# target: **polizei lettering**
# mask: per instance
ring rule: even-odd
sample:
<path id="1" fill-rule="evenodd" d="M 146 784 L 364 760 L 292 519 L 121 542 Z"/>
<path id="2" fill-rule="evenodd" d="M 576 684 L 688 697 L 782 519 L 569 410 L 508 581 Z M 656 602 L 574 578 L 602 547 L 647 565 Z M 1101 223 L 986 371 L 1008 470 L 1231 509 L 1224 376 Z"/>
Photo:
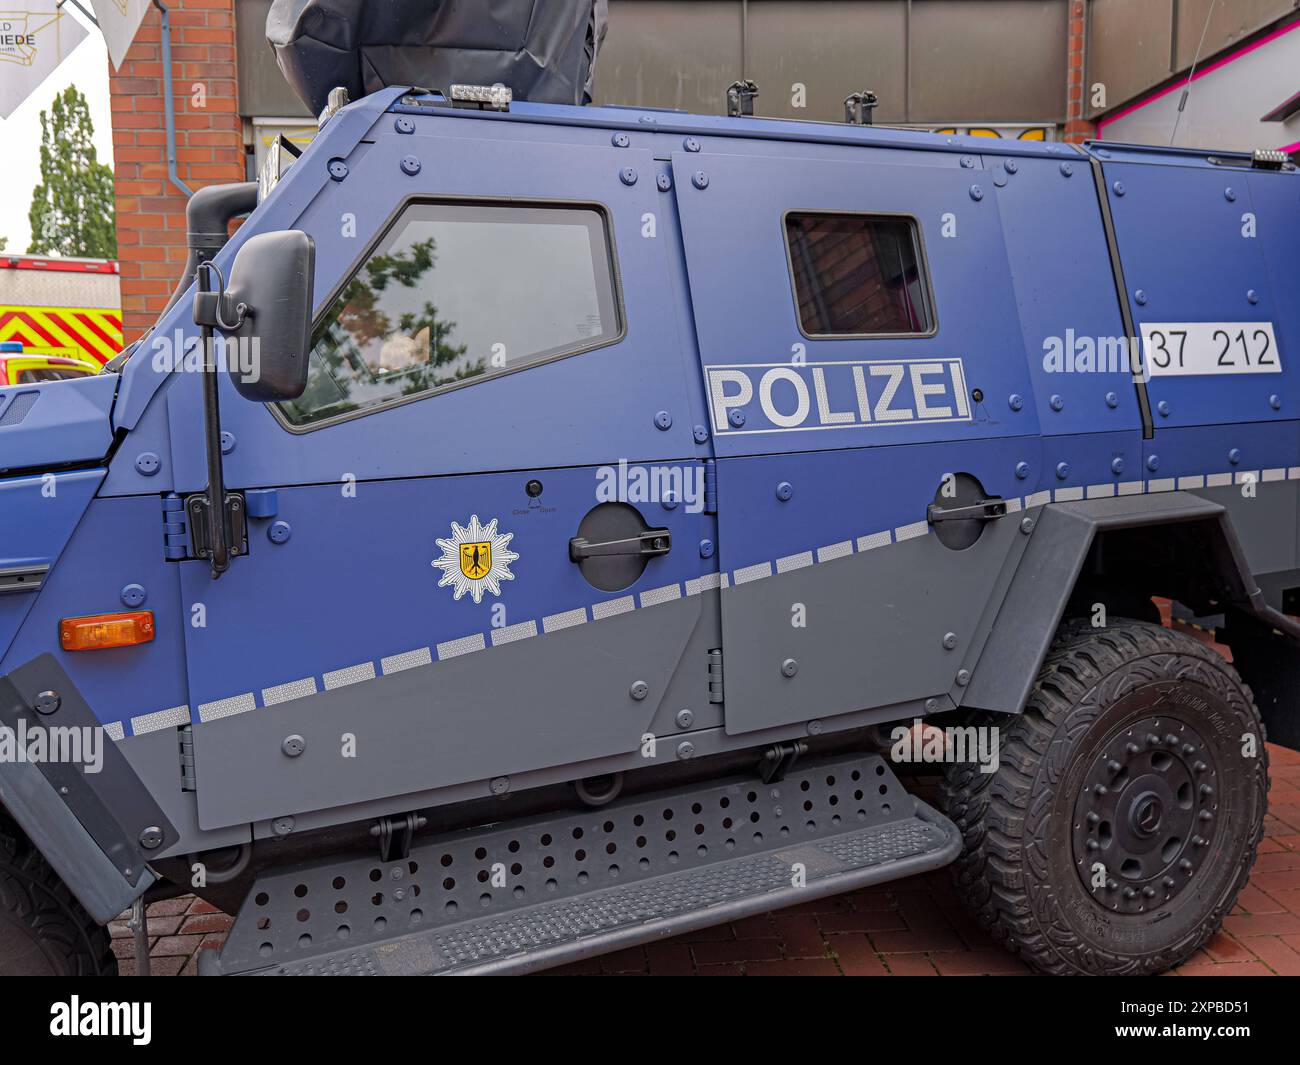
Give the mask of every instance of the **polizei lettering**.
<path id="1" fill-rule="evenodd" d="M 970 421 L 972 417 L 961 360 L 957 358 L 758 364 L 705 367 L 715 434 L 734 434 L 848 428 L 886 428 L 905 424 Z"/>

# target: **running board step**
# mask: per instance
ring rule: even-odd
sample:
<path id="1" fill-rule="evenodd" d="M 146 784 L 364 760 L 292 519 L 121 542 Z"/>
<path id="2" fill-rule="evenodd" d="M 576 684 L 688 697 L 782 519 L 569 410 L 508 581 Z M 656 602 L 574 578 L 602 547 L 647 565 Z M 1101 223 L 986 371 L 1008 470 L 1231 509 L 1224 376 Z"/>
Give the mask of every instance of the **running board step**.
<path id="1" fill-rule="evenodd" d="M 324 975 L 517 973 L 531 971 L 944 866 L 956 857 L 961 845 L 957 826 L 905 790 L 878 754 L 803 761 L 779 784 L 764 785 L 754 778 L 732 778 L 693 789 L 632 796 L 604 807 L 549 814 L 419 841 L 405 860 L 383 863 L 374 858 L 321 863 L 269 873 L 255 882 L 219 955 L 209 950 L 200 955 L 201 974 Z"/>

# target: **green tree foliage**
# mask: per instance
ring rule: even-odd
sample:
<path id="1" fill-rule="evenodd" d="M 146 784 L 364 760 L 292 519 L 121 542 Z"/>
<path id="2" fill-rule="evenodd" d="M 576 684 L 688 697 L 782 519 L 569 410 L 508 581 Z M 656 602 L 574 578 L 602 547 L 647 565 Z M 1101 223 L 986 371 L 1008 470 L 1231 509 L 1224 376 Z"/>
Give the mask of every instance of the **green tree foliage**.
<path id="1" fill-rule="evenodd" d="M 29 215 L 31 234 L 29 253 L 104 258 L 115 258 L 117 253 L 112 168 L 99 162 L 92 138 L 93 129 L 86 98 L 76 87 L 71 85 L 55 98 L 50 112 L 41 111 L 42 141 L 40 149 L 41 182 L 35 188 Z"/>

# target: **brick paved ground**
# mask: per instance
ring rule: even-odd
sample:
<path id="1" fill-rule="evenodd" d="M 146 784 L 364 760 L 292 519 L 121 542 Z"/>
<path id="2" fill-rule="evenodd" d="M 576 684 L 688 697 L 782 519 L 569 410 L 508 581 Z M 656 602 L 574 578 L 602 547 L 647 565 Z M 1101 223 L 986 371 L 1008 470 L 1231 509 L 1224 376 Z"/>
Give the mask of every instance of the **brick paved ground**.
<path id="1" fill-rule="evenodd" d="M 1000 975 L 1027 972 L 1016 958 L 999 947 L 969 919 L 954 894 L 944 870 L 750 918 L 564 967 L 556 972 L 569 974 L 650 975 Z M 1271 775 L 1270 810 L 1254 873 L 1221 931 L 1176 973 L 1180 975 L 1300 975 L 1300 754 L 1270 745 Z M 232 920 L 200 900 L 188 897 L 150 905 L 151 969 L 157 975 L 194 975 L 199 947 L 219 947 Z M 113 923 L 114 946 L 123 974 L 134 974 L 133 942 L 123 920 Z"/>

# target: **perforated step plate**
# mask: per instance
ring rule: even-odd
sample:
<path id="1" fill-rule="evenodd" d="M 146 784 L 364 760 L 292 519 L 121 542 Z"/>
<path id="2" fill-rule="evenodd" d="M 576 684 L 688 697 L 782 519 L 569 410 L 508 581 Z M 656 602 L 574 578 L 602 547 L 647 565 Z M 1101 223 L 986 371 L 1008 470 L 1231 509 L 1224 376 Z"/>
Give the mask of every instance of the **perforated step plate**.
<path id="1" fill-rule="evenodd" d="M 959 851 L 959 832 L 951 822 L 904 790 L 879 755 L 802 762 L 779 784 L 765 785 L 753 778 L 731 778 L 696 790 L 635 796 L 601 808 L 576 810 L 420 841 L 406 860 L 384 863 L 374 859 L 318 864 L 268 875 L 256 881 L 219 956 L 209 951 L 200 956 L 204 974 L 306 975 L 492 973 L 528 971 L 943 866 Z"/>

